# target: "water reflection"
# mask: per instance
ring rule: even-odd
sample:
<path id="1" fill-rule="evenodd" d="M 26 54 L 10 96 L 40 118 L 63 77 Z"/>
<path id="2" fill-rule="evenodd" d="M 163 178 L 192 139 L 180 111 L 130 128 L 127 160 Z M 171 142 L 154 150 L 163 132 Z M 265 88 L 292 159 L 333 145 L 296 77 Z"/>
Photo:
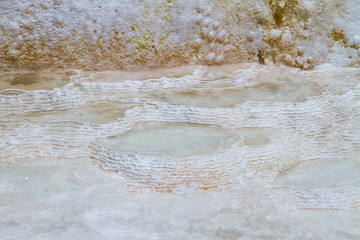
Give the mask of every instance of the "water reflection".
<path id="1" fill-rule="evenodd" d="M 40 89 L 45 90 L 49 90 L 65 86 L 70 80 L 71 76 L 75 75 L 75 71 L 37 71 L 32 71 L 21 72 L 3 73 L 0 74 L 0 90 L 9 89 L 18 89 L 31 91 L 32 90 L 38 90 Z"/>
<path id="2" fill-rule="evenodd" d="M 101 143 L 118 152 L 126 152 L 139 153 L 147 155 L 160 154 L 164 154 L 172 156 L 183 157 L 193 155 L 197 155 L 210 154 L 218 148 L 219 144 L 231 136 L 231 134 L 225 130 L 215 126 L 209 125 L 201 125 L 181 123 L 156 123 L 142 123 L 137 125 L 130 131 L 120 135 L 101 140 Z"/>

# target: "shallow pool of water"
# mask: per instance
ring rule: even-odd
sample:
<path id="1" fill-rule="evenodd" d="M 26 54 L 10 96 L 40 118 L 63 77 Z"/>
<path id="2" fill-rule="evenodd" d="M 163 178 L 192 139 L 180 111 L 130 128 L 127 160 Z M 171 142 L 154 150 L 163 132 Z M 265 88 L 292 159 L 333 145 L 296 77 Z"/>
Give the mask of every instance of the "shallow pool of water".
<path id="1" fill-rule="evenodd" d="M 238 104 L 248 101 L 272 101 L 295 102 L 299 102 L 307 100 L 309 97 L 318 95 L 322 93 L 322 88 L 314 83 L 301 83 L 303 84 L 288 82 L 278 82 L 260 83 L 249 87 L 234 89 L 196 89 L 172 91 L 160 92 L 153 93 L 151 97 L 157 100 L 166 102 L 172 104 L 216 108 L 223 107 L 227 108 L 230 107 L 234 107 Z"/>
<path id="2" fill-rule="evenodd" d="M 360 161 L 359 156 L 354 159 L 322 160 L 316 160 L 304 162 L 290 169 L 282 175 L 277 179 L 277 183 L 284 185 L 286 185 L 307 188 L 329 188 L 347 186 L 360 186 Z"/>
<path id="3" fill-rule="evenodd" d="M 119 103 L 112 101 L 104 101 L 95 101 L 89 102 L 79 107 L 72 108 L 63 110 L 47 111 L 41 111 L 26 113 L 20 116 L 18 115 L 8 115 L 3 118 L 6 119 L 13 119 L 15 120 L 21 118 L 25 119 L 29 119 L 33 121 L 45 122 L 46 121 L 70 121 L 85 122 L 97 124 L 103 124 L 111 122 L 124 117 L 126 110 L 133 108 L 136 104 L 127 104 Z"/>
<path id="4" fill-rule="evenodd" d="M 216 126 L 206 125 L 179 123 L 142 123 L 137 125 L 131 130 L 121 135 L 109 137 L 100 141 L 101 143 L 117 152 L 124 152 L 142 154 L 148 155 L 161 154 L 172 156 L 182 157 L 194 155 L 199 155 L 210 154 L 216 150 L 222 142 L 224 146 L 224 141 L 232 135 L 229 132 Z"/>
<path id="5" fill-rule="evenodd" d="M 65 86 L 70 80 L 71 76 L 75 75 L 75 71 L 45 71 L 36 70 L 32 71 L 28 71 L 7 73 L 0 73 L 0 90 L 11 89 L 18 89 L 31 91 L 32 90 L 49 90 Z"/>

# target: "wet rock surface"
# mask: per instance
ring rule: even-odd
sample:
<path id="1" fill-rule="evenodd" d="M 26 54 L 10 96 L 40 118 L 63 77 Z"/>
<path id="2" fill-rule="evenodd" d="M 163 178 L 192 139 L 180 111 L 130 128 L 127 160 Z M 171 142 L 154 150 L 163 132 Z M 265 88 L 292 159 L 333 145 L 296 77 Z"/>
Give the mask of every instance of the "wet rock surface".
<path id="1" fill-rule="evenodd" d="M 249 64 L 217 67 L 172 68 L 160 73 L 138 73 L 108 72 L 76 72 L 64 86 L 45 89 L 5 89 L 0 91 L 0 195 L 0 236 L 5 239 L 18 238 L 51 238 L 55 236 L 66 238 L 75 234 L 81 239 L 157 238 L 162 235 L 174 239 L 230 239 L 234 238 L 313 239 L 357 239 L 359 232 L 355 226 L 359 220 L 358 154 L 360 146 L 359 70 L 354 68 L 305 71 L 290 68 Z M 335 228 L 332 219 L 339 218 L 347 220 L 341 227 Z M 20 77 L 6 73 L 7 78 L 27 81 L 22 72 Z M 34 81 L 29 77 L 29 87 Z"/>

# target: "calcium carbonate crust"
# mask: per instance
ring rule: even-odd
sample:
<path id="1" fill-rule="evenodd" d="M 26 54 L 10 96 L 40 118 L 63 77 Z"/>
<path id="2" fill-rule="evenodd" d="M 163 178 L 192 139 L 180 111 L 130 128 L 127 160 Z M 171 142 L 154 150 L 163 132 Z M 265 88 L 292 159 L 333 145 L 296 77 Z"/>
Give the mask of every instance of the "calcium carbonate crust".
<path id="1" fill-rule="evenodd" d="M 336 66 L 359 67 L 360 41 L 360 6 L 357 0 L 237 0 L 233 1 L 213 0 L 190 1 L 186 0 L 153 0 L 149 1 L 137 0 L 113 1 L 88 0 L 82 1 L 56 1 L 38 0 L 29 2 L 25 0 L 13 1 L 0 1 L 0 70 L 52 68 L 77 68 L 91 70 L 132 69 L 154 68 L 187 64 L 215 64 L 241 62 L 278 63 L 305 69 L 311 69 L 320 64 L 330 63 Z"/>
<path id="2" fill-rule="evenodd" d="M 258 75 L 272 68 L 254 65 L 252 69 L 235 71 L 233 78 L 208 81 L 208 75 L 204 76 L 204 68 L 197 69 L 193 74 L 178 78 L 170 78 L 150 79 L 141 81 L 133 80 L 118 82 L 92 82 L 87 80 L 95 78 L 99 73 L 91 75 L 86 79 L 75 76 L 65 87 L 52 90 L 17 91 L 15 95 L 4 94 L 9 90 L 0 91 L 0 126 L 2 141 L 0 141 L 0 157 L 4 162 L 31 156 L 69 158 L 90 157 L 100 164 L 103 169 L 118 172 L 134 192 L 153 191 L 182 193 L 191 189 L 214 190 L 218 189 L 236 193 L 250 191 L 258 192 L 275 203 L 280 203 L 283 208 L 292 210 L 301 208 L 320 209 L 350 209 L 359 207 L 360 192 L 357 186 L 348 186 L 333 188 L 309 189 L 305 188 L 280 186 L 275 183 L 275 179 L 288 169 L 304 161 L 315 161 L 321 159 L 348 159 L 360 151 L 360 129 L 358 123 L 360 116 L 360 92 L 357 77 L 360 72 L 356 69 L 318 70 L 310 72 L 299 72 L 295 70 L 287 70 L 289 74 L 297 74 L 303 78 L 303 83 L 311 82 L 314 76 L 323 87 L 321 95 L 309 97 L 306 101 L 294 102 L 268 101 L 247 101 L 230 108 L 209 108 L 184 105 L 174 105 L 149 99 L 147 93 L 164 89 L 205 89 L 219 87 L 219 81 L 228 88 L 247 88 L 260 84 L 255 80 Z M 241 134 L 231 139 L 226 147 L 220 147 L 211 155 L 198 155 L 187 157 L 173 157 L 162 155 L 149 156 L 138 153 L 117 152 L 101 144 L 98 139 L 121 134 L 130 130 L 137 124 L 142 122 L 155 122 L 209 124 L 214 124 L 232 132 L 239 128 L 263 128 L 272 129 L 267 143 L 254 146 L 246 144 Z M 139 105 L 126 111 L 124 117 L 105 124 L 97 124 L 72 121 L 34 121 L 26 118 L 26 113 L 33 112 L 69 109 L 81 106 L 90 101 L 99 101 L 104 99 L 121 103 L 135 103 Z M 345 81 L 336 78 L 338 72 L 353 77 Z M 321 75 L 333 71 L 334 79 L 321 79 Z M 10 114 L 18 115 L 18 120 L 6 120 Z M 338 91 L 334 93 L 331 86 L 335 86 Z M 135 93 L 136 98 L 128 97 Z"/>

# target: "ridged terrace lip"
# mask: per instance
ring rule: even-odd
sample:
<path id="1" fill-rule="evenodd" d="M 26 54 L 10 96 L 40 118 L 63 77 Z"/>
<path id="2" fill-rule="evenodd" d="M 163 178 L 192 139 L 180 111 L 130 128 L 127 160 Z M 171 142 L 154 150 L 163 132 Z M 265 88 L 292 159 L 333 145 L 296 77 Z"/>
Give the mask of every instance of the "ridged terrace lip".
<path id="1" fill-rule="evenodd" d="M 109 236 L 104 225 L 82 229 L 83 224 L 96 221 L 102 216 L 117 220 L 126 214 L 140 220 L 140 227 L 145 233 L 159 230 L 148 223 L 165 216 L 172 221 L 189 226 L 190 232 L 205 225 L 215 232 L 225 224 L 234 235 L 239 227 L 250 232 L 251 239 L 257 236 L 284 236 L 291 229 L 304 239 L 308 236 L 338 235 L 337 229 L 354 236 L 358 218 L 354 217 L 360 207 L 357 166 L 359 147 L 359 69 L 351 68 L 340 69 L 322 68 L 312 71 L 300 71 L 292 68 L 254 64 L 240 65 L 162 69 L 157 72 L 138 72 L 134 74 L 114 71 L 94 72 L 75 71 L 75 75 L 61 87 L 27 90 L 6 89 L 0 91 L 0 189 L 2 196 L 0 203 L 9 207 L 0 208 L 1 217 L 7 222 L 4 228 L 10 236 L 33 236 L 34 232 L 51 231 L 58 226 L 73 227 L 73 218 L 80 222 L 74 229 L 85 236 L 89 229 L 98 229 L 105 236 Z M 30 216 L 33 226 L 29 231 L 13 224 L 11 220 L 22 221 Z M 330 228 L 337 217 L 349 220 L 337 228 Z M 326 219 L 303 210 L 327 212 Z M 270 235 L 257 232 L 258 226 L 269 231 Z M 44 224 L 42 213 L 51 216 Z M 130 227 L 127 219 L 119 225 Z M 63 221 L 65 216 L 71 216 L 71 221 Z M 171 214 L 156 213 L 169 210 Z M 214 219 L 220 223 L 211 226 Z M 139 212 L 133 205 L 141 206 Z M 225 95 L 233 90 L 236 94 Z M 188 219 L 190 215 L 199 220 Z M 59 211 L 49 206 L 58 206 Z M 185 98 L 180 93 L 188 93 Z M 274 233 L 274 221 L 277 227 Z"/>

